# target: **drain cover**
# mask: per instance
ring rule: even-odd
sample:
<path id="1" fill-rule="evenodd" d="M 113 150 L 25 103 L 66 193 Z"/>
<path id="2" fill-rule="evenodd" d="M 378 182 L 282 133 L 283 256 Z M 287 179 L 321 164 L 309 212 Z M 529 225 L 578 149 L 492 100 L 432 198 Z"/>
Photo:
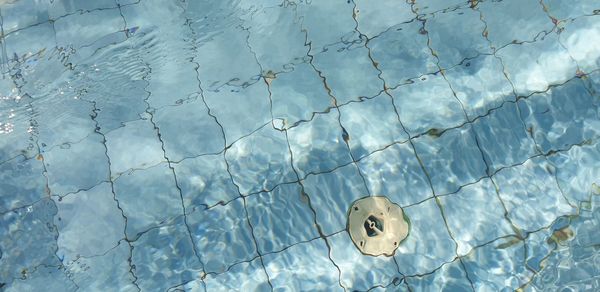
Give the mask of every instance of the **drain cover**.
<path id="1" fill-rule="evenodd" d="M 352 204 L 348 213 L 348 223 L 347 228 L 352 240 L 356 246 L 363 254 L 375 256 L 381 255 L 392 256 L 402 241 L 408 236 L 409 230 L 409 220 L 404 214 L 400 206 L 390 201 L 386 197 L 378 196 L 367 197 L 357 200 Z"/>

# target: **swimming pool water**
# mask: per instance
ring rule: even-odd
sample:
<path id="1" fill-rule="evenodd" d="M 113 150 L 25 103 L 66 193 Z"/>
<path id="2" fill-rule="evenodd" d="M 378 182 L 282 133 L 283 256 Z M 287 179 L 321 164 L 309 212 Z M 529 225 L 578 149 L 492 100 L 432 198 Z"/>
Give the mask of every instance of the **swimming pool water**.
<path id="1" fill-rule="evenodd" d="M 600 285 L 600 4 L 591 0 L 509 0 L 311 1 L 5 0 L 0 2 L 1 29 L 0 130 L 0 291 L 451 291 L 598 291 Z M 410 234 L 391 257 L 362 255 L 346 231 L 347 210 L 356 199 L 382 194 L 402 207 L 411 223 Z"/>

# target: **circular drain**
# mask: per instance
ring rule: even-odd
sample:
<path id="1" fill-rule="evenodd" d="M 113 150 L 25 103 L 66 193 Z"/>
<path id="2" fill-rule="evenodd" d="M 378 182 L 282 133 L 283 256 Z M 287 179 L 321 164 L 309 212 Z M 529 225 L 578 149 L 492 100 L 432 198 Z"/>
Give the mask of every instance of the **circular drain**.
<path id="1" fill-rule="evenodd" d="M 365 197 L 354 202 L 351 206 L 348 213 L 348 221 L 347 228 L 352 240 L 356 246 L 363 254 L 375 256 L 381 255 L 392 256 L 402 241 L 408 236 L 409 230 L 409 220 L 404 214 L 402 208 L 385 197 L 377 196 L 373 197 Z"/>

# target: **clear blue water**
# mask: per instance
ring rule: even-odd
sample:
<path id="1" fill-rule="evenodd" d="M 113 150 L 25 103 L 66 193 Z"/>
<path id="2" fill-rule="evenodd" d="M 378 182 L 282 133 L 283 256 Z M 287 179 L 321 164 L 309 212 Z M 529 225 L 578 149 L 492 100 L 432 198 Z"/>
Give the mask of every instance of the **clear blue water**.
<path id="1" fill-rule="evenodd" d="M 368 291 L 492 291 L 521 289 L 525 291 L 600 291 L 600 6 L 598 1 L 540 0 L 470 1 L 445 0 L 385 1 L 216 1 L 100 0 L 96 1 L 4 0 L 0 2 L 1 29 L 0 130 L 0 291 Z M 347 210 L 355 199 L 382 194 L 402 207 L 411 221 L 411 232 L 392 257 L 361 255 L 345 230 Z"/>

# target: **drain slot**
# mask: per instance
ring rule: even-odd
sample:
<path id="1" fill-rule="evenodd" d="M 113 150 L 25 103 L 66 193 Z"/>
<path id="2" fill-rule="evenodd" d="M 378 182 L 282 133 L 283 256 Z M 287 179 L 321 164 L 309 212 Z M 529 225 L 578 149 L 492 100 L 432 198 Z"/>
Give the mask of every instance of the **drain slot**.
<path id="1" fill-rule="evenodd" d="M 369 237 L 373 237 L 382 234 L 384 230 L 384 226 L 382 221 L 378 218 L 376 218 L 376 217 L 372 215 L 367 218 L 364 223 L 364 227 Z"/>

